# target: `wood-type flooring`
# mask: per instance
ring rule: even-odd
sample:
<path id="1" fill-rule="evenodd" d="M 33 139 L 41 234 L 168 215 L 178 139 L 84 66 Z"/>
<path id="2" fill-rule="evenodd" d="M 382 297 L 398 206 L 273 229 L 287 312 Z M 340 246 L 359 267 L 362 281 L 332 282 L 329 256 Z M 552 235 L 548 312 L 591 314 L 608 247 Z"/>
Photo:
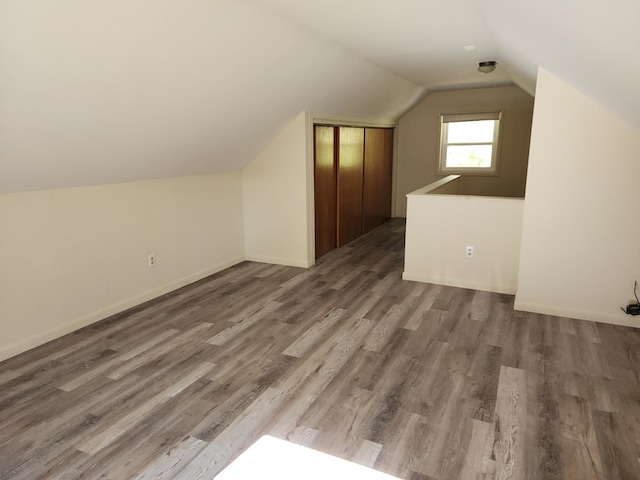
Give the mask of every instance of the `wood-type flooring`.
<path id="1" fill-rule="evenodd" d="M 629 328 L 514 311 L 512 296 L 400 280 L 403 266 L 404 222 L 396 218 L 352 243 L 321 258 L 313 268 L 304 269 L 245 262 L 172 293 L 0 363 L 0 479 L 210 479 L 263 434 L 269 434 L 375 468 L 405 480 L 465 479 L 640 479 L 640 331 Z"/>

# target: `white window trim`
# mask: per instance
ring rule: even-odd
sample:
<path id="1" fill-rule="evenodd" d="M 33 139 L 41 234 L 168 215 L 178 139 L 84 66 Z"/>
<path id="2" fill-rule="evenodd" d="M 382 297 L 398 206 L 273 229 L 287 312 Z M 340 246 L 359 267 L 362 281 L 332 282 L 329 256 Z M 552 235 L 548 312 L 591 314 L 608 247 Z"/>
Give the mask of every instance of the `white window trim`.
<path id="1" fill-rule="evenodd" d="M 437 174 L 442 175 L 448 175 L 455 174 L 471 176 L 495 176 L 499 175 L 499 158 L 502 111 L 496 112 L 471 113 L 459 114 L 440 114 L 440 139 L 439 160 L 437 166 Z M 473 121 L 479 120 L 496 120 L 496 127 L 494 130 L 494 137 L 491 143 L 493 145 L 491 167 L 489 168 L 457 167 L 446 167 L 446 156 L 448 144 L 446 142 L 448 132 L 447 127 L 448 123 L 452 122 Z M 474 143 L 475 146 L 483 143 Z"/>

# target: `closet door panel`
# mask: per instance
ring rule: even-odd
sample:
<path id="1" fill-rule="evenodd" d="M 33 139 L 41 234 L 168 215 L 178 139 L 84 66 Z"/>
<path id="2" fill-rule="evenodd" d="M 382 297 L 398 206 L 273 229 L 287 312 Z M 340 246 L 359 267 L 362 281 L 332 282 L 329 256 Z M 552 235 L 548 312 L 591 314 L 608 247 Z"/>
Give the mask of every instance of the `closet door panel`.
<path id="1" fill-rule="evenodd" d="M 391 217 L 392 184 L 393 166 L 393 129 L 367 128 L 365 132 L 364 163 L 363 204 L 363 234 L 375 228 Z"/>
<path id="2" fill-rule="evenodd" d="M 364 128 L 339 127 L 338 172 L 338 248 L 356 239 L 362 234 L 363 194 L 364 137 Z"/>
<path id="3" fill-rule="evenodd" d="M 335 248 L 337 236 L 336 205 L 337 198 L 335 145 L 334 134 L 334 127 L 320 126 L 314 126 L 314 133 L 314 158 L 314 191 L 315 213 L 315 255 L 317 259 Z"/>

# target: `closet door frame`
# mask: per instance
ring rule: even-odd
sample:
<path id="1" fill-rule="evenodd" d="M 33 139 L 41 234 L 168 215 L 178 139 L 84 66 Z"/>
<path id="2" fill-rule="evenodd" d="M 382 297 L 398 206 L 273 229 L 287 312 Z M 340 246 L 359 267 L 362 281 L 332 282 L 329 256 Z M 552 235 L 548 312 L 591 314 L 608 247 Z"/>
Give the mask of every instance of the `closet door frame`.
<path id="1" fill-rule="evenodd" d="M 313 132 L 314 147 L 313 151 L 314 177 L 314 210 L 315 254 L 316 259 L 322 256 L 337 247 L 337 167 L 335 135 L 335 130 L 334 126 L 314 125 Z"/>
<path id="2" fill-rule="evenodd" d="M 314 206 L 315 256 L 316 260 L 333 249 L 343 246 L 376 227 L 390 217 L 393 210 L 393 182 L 395 174 L 394 155 L 395 125 L 355 124 L 313 119 L 312 127 L 313 147 L 312 151 Z M 381 189 L 378 181 L 366 178 L 365 170 L 367 161 L 366 142 L 366 129 L 386 130 L 384 147 L 387 152 L 380 155 L 389 155 L 390 169 L 386 168 L 389 185 Z M 333 152 L 331 169 L 318 171 L 318 129 L 326 129 L 324 134 L 331 129 L 333 133 Z M 340 169 L 341 157 L 340 153 L 341 143 L 351 144 L 344 136 L 352 131 L 362 131 L 362 144 L 354 149 L 360 154 L 360 161 L 343 161 L 343 168 L 347 163 L 347 167 L 342 173 Z M 367 207 L 364 202 L 380 193 L 387 203 L 383 213 L 379 206 Z M 335 195 L 333 199 L 326 197 L 328 191 L 331 196 L 331 189 L 327 187 L 327 183 L 332 177 L 335 182 Z M 335 225 L 327 221 L 327 213 L 334 209 Z M 341 201 L 345 202 L 345 196 L 353 211 L 343 206 L 341 212 Z M 360 176 L 359 180 L 352 177 L 357 172 Z M 334 236 L 334 240 L 327 239 Z"/>
<path id="3" fill-rule="evenodd" d="M 365 134 L 363 180 L 363 199 L 362 234 L 367 233 L 391 218 L 392 212 L 393 162 L 394 129 L 366 127 Z"/>
<path id="4" fill-rule="evenodd" d="M 339 248 L 362 236 L 363 200 L 365 129 L 360 127 L 339 126 L 337 130 L 337 149 L 337 247 Z"/>

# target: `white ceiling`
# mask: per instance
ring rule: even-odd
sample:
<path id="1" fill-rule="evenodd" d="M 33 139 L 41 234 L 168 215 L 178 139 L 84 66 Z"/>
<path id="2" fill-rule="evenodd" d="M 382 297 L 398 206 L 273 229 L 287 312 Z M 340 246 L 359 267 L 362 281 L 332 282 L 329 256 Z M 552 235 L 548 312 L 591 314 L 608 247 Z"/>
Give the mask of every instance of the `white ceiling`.
<path id="1" fill-rule="evenodd" d="M 253 0 L 291 20 L 381 66 L 415 83 L 432 89 L 512 82 L 509 72 L 502 62 L 500 50 L 484 20 L 477 2 L 473 0 L 326 0 L 319 2 L 292 0 Z M 479 73 L 477 69 L 478 63 L 485 60 L 497 60 L 500 67 L 490 75 Z M 474 50 L 463 49 L 473 46 Z"/>
<path id="2" fill-rule="evenodd" d="M 540 65 L 588 95 L 640 130 L 640 62 L 635 51 L 640 35 L 636 24 L 640 18 L 639 0 L 561 0 L 325 0 L 321 2 L 294 0 L 79 0 L 0 0 L 0 194 L 239 170 L 248 163 L 301 111 L 392 121 L 413 105 L 427 90 L 513 83 L 533 94 L 537 69 Z M 498 70 L 487 76 L 476 71 L 478 61 L 498 60 Z"/>
<path id="3" fill-rule="evenodd" d="M 640 42 L 640 0 L 630 0 L 326 0 L 315 2 L 292 0 L 253 0 L 330 40 L 346 47 L 363 57 L 415 83 L 430 89 L 436 89 L 513 82 L 533 95 L 538 66 L 542 66 L 573 85 L 618 114 L 629 123 L 640 128 L 640 60 L 636 51 Z M 478 61 L 497 59 L 499 66 L 495 73 L 484 75 L 474 71 Z M 463 50 L 468 45 L 476 45 L 476 50 Z"/>

